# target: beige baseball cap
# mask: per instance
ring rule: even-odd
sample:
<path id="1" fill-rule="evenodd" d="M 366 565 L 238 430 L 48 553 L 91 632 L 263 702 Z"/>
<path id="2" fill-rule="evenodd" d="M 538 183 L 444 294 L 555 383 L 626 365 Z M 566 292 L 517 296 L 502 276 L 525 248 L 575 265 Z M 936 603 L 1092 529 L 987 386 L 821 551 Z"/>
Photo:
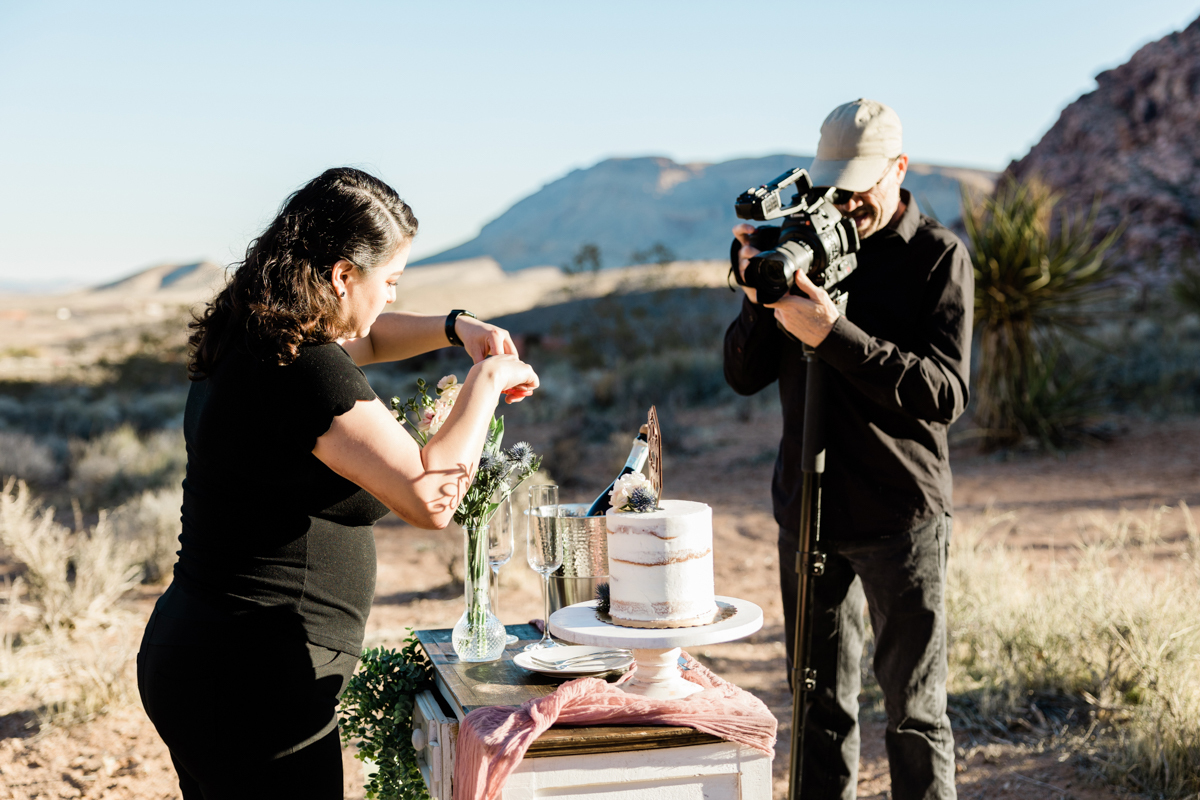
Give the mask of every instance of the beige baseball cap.
<path id="1" fill-rule="evenodd" d="M 898 116 L 894 110 L 879 102 L 861 98 L 835 108 L 823 122 L 816 156 L 809 170 L 814 186 L 831 186 L 855 192 L 867 191 L 880 180 L 891 160 L 902 154 L 902 127 Z"/>

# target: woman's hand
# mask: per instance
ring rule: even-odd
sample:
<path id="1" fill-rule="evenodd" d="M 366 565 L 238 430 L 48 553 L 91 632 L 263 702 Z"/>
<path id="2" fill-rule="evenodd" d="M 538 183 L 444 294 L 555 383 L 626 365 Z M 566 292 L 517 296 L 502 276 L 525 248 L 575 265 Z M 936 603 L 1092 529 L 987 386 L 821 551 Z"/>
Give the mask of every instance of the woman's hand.
<path id="1" fill-rule="evenodd" d="M 464 315 L 459 315 L 454 322 L 455 332 L 463 343 L 467 352 L 476 364 L 488 356 L 501 355 L 517 355 L 516 347 L 508 331 L 492 324 Z"/>
<path id="2" fill-rule="evenodd" d="M 472 367 L 444 424 L 422 450 L 379 400 L 357 402 L 352 409 L 334 418 L 328 431 L 318 438 L 312 454 L 337 473 L 367 490 L 404 520 L 420 528 L 445 528 L 469 487 L 501 392 L 513 403 L 535 390 L 540 385 L 534 369 L 510 353 L 487 357 Z"/>
<path id="3" fill-rule="evenodd" d="M 492 381 L 497 390 L 504 396 L 507 403 L 518 402 L 531 394 L 540 384 L 538 376 L 530 365 L 522 361 L 514 354 L 491 355 L 471 369 L 472 371 L 479 370 L 483 376 Z"/>

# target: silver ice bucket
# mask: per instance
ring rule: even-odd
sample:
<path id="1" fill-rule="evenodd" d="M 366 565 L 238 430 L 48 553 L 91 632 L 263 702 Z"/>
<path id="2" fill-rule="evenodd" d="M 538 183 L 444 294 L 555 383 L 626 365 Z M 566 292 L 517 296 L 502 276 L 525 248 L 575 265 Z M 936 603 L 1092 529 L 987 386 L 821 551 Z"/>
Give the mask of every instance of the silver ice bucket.
<path id="1" fill-rule="evenodd" d="M 597 585 L 608 582 L 608 559 L 606 519 L 604 515 L 592 517 L 572 516 L 586 514 L 590 504 L 560 504 L 560 514 L 565 514 L 556 519 L 556 530 L 562 542 L 563 552 L 563 564 L 549 577 L 549 601 L 552 612 L 566 606 L 594 599 Z"/>

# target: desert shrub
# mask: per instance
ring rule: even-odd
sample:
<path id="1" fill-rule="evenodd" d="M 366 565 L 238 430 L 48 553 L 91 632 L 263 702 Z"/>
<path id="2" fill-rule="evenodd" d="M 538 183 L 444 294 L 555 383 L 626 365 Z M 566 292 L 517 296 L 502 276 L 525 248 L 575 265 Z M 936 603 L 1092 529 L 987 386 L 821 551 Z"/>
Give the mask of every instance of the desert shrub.
<path id="1" fill-rule="evenodd" d="M 182 488 L 168 487 L 146 491 L 115 509 L 109 517 L 109 524 L 118 540 L 132 543 L 143 569 L 143 583 L 157 583 L 169 577 L 176 560 L 181 522 Z"/>
<path id="2" fill-rule="evenodd" d="M 141 437 L 131 425 L 124 425 L 92 440 L 72 443 L 73 456 L 68 489 L 88 509 L 117 505 L 141 492 L 181 482 L 186 465 L 186 452 L 181 430 L 162 430 Z"/>
<path id="3" fill-rule="evenodd" d="M 134 546 L 115 539 L 103 515 L 93 529 L 72 531 L 55 521 L 53 508 L 44 508 L 32 497 L 25 483 L 9 479 L 0 492 L 0 541 L 25 568 L 24 575 L 8 585 L 0 618 L 6 636 L 0 642 L 0 685 L 11 691 L 25 691 L 37 704 L 38 717 L 43 725 L 67 725 L 85 721 L 113 708 L 135 702 L 134 660 L 142 619 L 115 607 L 118 598 L 135 585 L 142 570 Z"/>
<path id="4" fill-rule="evenodd" d="M 1083 347 L 1078 348 L 1075 358 L 1087 365 L 1087 389 L 1106 409 L 1119 412 L 1194 413 L 1200 410 L 1200 320 L 1197 316 L 1166 307 L 1146 315 L 1114 314 L 1104 323 L 1089 330 L 1088 335 L 1101 346 L 1085 353 Z"/>
<path id="5" fill-rule="evenodd" d="M 1200 312 L 1200 263 L 1196 259 L 1194 253 L 1187 253 L 1180 266 L 1180 273 L 1171 288 L 1174 296 L 1179 302 L 1193 312 Z"/>
<path id="6" fill-rule="evenodd" d="M 1038 705 L 1069 704 L 1085 712 L 1070 746 L 1088 757 L 1109 779 L 1128 788 L 1173 797 L 1193 796 L 1200 788 L 1200 628 L 1195 624 L 1194 599 L 1200 587 L 1200 564 L 1195 560 L 1200 539 L 1190 509 L 1180 506 L 1191 539 L 1189 559 L 1164 574 L 1149 559 L 1129 559 L 1131 546 L 1161 544 L 1161 515 L 1146 522 L 1122 515 L 1099 543 L 1081 548 L 1077 562 L 1052 566 L 1047 574 L 1033 572 L 1018 554 L 1000 545 L 981 545 L 980 528 L 955 534 L 949 564 L 947 606 L 950 629 L 951 692 L 984 719 L 1014 721 L 1032 714 L 1044 724 L 1043 734 L 1067 739 L 1068 720 L 1060 719 L 1048 725 Z M 1121 556 L 1126 561 L 1120 570 L 1110 564 Z"/>
<path id="7" fill-rule="evenodd" d="M 1076 332 L 1088 321 L 1084 308 L 1098 300 L 1106 275 L 1103 258 L 1121 231 L 1117 230 L 1095 242 L 1094 225 L 1096 210 L 1080 222 L 1067 213 L 1053 214 L 1059 197 L 1037 181 L 1022 183 L 1010 179 L 981 201 L 963 191 L 963 221 L 969 238 L 975 270 L 975 323 L 979 344 L 974 417 L 985 447 L 1009 446 L 1030 438 L 1044 446 L 1059 447 L 1079 424 L 1081 411 L 1080 381 L 1064 358 L 1062 334 Z"/>
<path id="8" fill-rule="evenodd" d="M 43 484 L 53 482 L 60 474 L 60 465 L 51 446 L 28 434 L 0 431 L 0 479 L 12 477 L 32 483 Z"/>
<path id="9" fill-rule="evenodd" d="M 53 508 L 45 508 L 33 498 L 25 482 L 8 479 L 0 493 L 0 540 L 26 568 L 24 579 L 27 583 L 29 597 L 38 608 L 42 625 L 48 628 L 73 625 L 78 620 L 101 616 L 111 608 L 118 598 L 135 585 L 141 573 L 135 549 L 128 543 L 119 542 L 114 536 L 103 513 L 93 529 L 72 531 L 55 520 Z"/>
<path id="10" fill-rule="evenodd" d="M 70 438 L 91 439 L 124 425 L 130 425 L 143 432 L 169 427 L 178 427 L 181 422 L 187 394 L 186 387 L 155 388 L 144 390 L 112 383 L 92 384 L 55 383 L 27 384 L 0 383 L 0 430 L 17 431 L 41 437 L 51 436 Z"/>

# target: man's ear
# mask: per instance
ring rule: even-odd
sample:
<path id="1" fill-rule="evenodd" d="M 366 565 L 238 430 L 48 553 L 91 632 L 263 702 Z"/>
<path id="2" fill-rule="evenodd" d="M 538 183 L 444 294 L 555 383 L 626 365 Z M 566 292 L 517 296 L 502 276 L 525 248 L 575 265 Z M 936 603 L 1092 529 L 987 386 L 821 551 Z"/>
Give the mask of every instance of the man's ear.
<path id="1" fill-rule="evenodd" d="M 334 264 L 331 271 L 331 281 L 334 294 L 338 296 L 344 296 L 348 276 L 356 268 L 353 264 L 345 259 L 341 259 Z"/>
<path id="2" fill-rule="evenodd" d="M 901 185 L 907 173 L 908 157 L 906 154 L 901 154 L 897 159 L 897 167 L 898 171 L 897 186 Z"/>

